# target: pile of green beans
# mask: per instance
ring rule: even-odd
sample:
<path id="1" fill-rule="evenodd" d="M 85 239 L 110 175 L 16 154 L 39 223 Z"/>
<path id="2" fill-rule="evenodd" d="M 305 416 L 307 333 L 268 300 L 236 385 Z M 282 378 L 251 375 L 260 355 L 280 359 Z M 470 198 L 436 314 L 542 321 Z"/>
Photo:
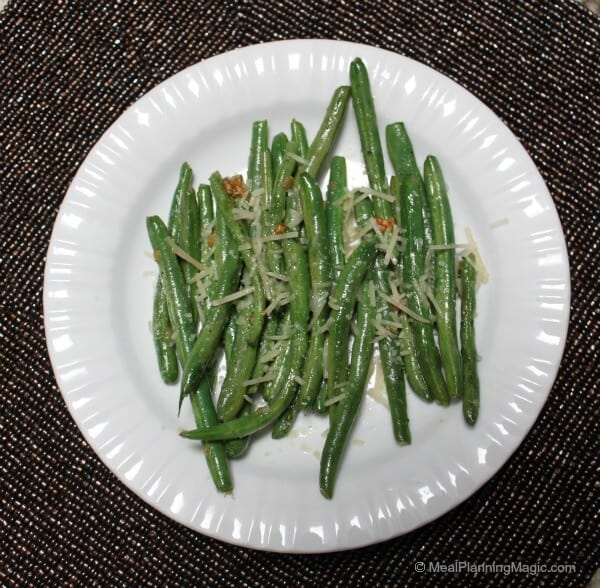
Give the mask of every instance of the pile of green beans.
<path id="1" fill-rule="evenodd" d="M 406 382 L 420 400 L 445 405 L 461 400 L 465 422 L 473 427 L 480 411 L 474 324 L 478 254 L 468 248 L 459 260 L 450 204 L 440 163 L 430 154 L 420 170 L 404 123 L 387 124 L 384 140 L 394 173 L 388 178 L 372 92 L 366 66 L 358 57 L 350 64 L 349 85 L 336 88 L 312 143 L 301 121 L 291 120 L 289 139 L 285 132 L 276 133 L 270 144 L 267 120 L 256 121 L 252 126 L 247 176 L 223 177 L 218 170 L 194 191 L 191 166 L 182 164 L 167 225 L 157 216 L 147 218 L 147 229 L 160 273 L 155 289 L 152 328 L 160 376 L 166 384 L 180 383 L 179 406 L 189 397 L 197 428 L 180 433 L 183 437 L 203 441 L 209 470 L 219 492 L 230 492 L 233 487 L 228 460 L 244 455 L 256 433 L 270 426 L 273 439 L 287 436 L 300 412 L 311 411 L 330 419 L 320 463 L 320 489 L 325 498 L 332 498 L 338 473 L 365 393 L 370 365 L 377 349 L 388 398 L 393 436 L 399 445 L 411 444 Z M 331 151 L 351 104 L 358 130 L 369 187 L 348 189 L 346 158 Z M 226 376 L 217 391 L 216 367 L 225 359 Z M 349 222 L 358 236 L 350 247 Z M 319 186 L 328 171 L 325 199 Z M 462 291 L 460 313 L 456 286 Z"/>

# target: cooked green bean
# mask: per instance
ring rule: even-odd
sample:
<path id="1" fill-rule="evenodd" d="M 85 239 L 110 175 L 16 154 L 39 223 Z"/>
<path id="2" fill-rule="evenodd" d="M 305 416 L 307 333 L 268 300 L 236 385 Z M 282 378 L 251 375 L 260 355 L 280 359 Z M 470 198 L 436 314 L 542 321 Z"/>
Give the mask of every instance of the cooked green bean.
<path id="1" fill-rule="evenodd" d="M 227 302 L 212 306 L 211 301 L 219 301 L 237 291 L 240 278 L 241 266 L 239 253 L 233 246 L 231 236 L 222 213 L 218 210 L 217 215 L 216 272 L 216 277 L 208 289 L 209 305 L 205 313 L 205 320 L 185 363 L 181 385 L 180 406 L 184 397 L 196 389 L 204 378 L 216 352 L 229 319 L 232 303 Z"/>
<path id="2" fill-rule="evenodd" d="M 342 204 L 342 197 L 347 193 L 347 178 L 346 161 L 344 157 L 338 156 L 334 156 L 331 161 L 330 174 L 327 192 L 326 193 L 326 214 L 329 239 L 329 243 L 328 250 L 331 257 L 332 269 L 332 279 L 336 281 L 345 262 L 344 235 L 344 212 Z"/>
<path id="3" fill-rule="evenodd" d="M 303 381 L 299 394 L 299 404 L 301 408 L 306 408 L 312 403 L 321 383 L 323 372 L 323 349 L 325 338 L 325 334 L 322 329 L 329 315 L 327 300 L 331 287 L 332 274 L 331 269 L 331 262 L 328 252 L 328 238 L 326 217 L 324 203 L 320 188 L 309 173 L 305 172 L 300 176 L 301 200 L 305 225 L 307 231 L 309 267 L 311 282 L 313 315 L 309 349 L 302 377 Z"/>
<path id="4" fill-rule="evenodd" d="M 153 307 L 152 332 L 159 371 L 164 382 L 168 384 L 176 382 L 178 377 L 179 367 L 173 336 L 173 331 L 169 317 L 166 297 L 160 276 L 159 275 L 156 285 Z M 180 226 L 180 211 L 181 201 L 190 184 L 192 173 L 190 166 L 184 162 L 181 167 L 178 182 L 173 197 L 169 214 L 168 229 L 172 237 L 177 242 L 179 238 Z"/>
<path id="5" fill-rule="evenodd" d="M 357 331 L 352 348 L 352 353 L 349 378 L 343 392 L 345 395 L 339 402 L 335 412 L 336 417 L 330 421 L 330 426 L 322 452 L 320 466 L 320 489 L 323 496 L 330 499 L 333 495 L 335 483 L 344 451 L 347 445 L 351 430 L 357 416 L 364 393 L 372 357 L 374 344 L 376 304 L 374 289 L 372 281 L 366 280 L 363 285 L 361 298 L 358 305 L 357 320 Z"/>
<path id="6" fill-rule="evenodd" d="M 178 245 L 194 259 L 200 262 L 201 256 L 201 250 L 200 219 L 197 205 L 196 194 L 190 187 L 181 200 L 180 213 L 181 217 L 180 221 L 181 231 L 180 238 Z M 182 259 L 180 262 L 183 274 L 187 287 L 187 291 L 191 306 L 194 328 L 197 328 L 199 317 L 199 308 L 197 300 L 197 282 L 193 279 L 199 270 L 192 264 Z"/>
<path id="7" fill-rule="evenodd" d="M 306 130 L 303 124 L 295 119 L 293 119 L 291 123 L 291 139 L 296 143 L 298 150 L 297 154 L 304 159 L 308 153 L 309 145 Z"/>
<path id="8" fill-rule="evenodd" d="M 250 153 L 248 163 L 247 184 L 248 190 L 254 190 L 261 187 L 262 181 L 262 164 L 261 159 L 263 151 L 268 147 L 268 124 L 266 120 L 255 121 L 252 126 L 252 132 Z"/>
<path id="9" fill-rule="evenodd" d="M 424 273 L 425 256 L 424 251 L 423 204 L 424 197 L 422 182 L 414 176 L 408 176 L 403 182 L 401 190 L 401 205 L 402 225 L 406 231 L 405 236 L 406 242 L 403 254 L 403 281 L 409 309 L 422 318 L 418 320 L 410 318 L 411 326 L 420 367 L 427 383 L 436 401 L 440 404 L 445 405 L 449 403 L 448 393 L 442 374 L 434 338 L 433 330 L 428 302 L 419 290 L 419 279 Z"/>
<path id="10" fill-rule="evenodd" d="M 234 458 L 236 459 L 242 457 L 247 451 L 249 447 L 251 439 L 251 436 L 247 436 L 239 439 L 231 439 L 225 442 L 226 452 L 228 458 Z M 245 416 L 250 415 L 253 411 L 253 405 L 246 401 L 240 412 L 240 416 Z"/>
<path id="11" fill-rule="evenodd" d="M 204 451 L 211 476 L 218 491 L 226 493 L 233 491 L 233 485 L 227 459 L 226 444 L 219 442 L 204 443 Z M 212 401 L 212 390 L 216 377 L 216 369 L 212 369 L 210 375 L 204 379 L 199 388 L 191 394 L 190 398 L 196 426 L 211 426 L 217 422 Z"/>
<path id="12" fill-rule="evenodd" d="M 243 223 L 234 217 L 232 200 L 225 189 L 222 178 L 219 172 L 214 172 L 210 177 L 210 183 L 218 208 L 222 213 L 228 228 L 240 252 L 245 265 L 250 275 L 253 289 L 252 295 L 253 305 L 253 310 L 249 320 L 250 325 L 246 333 L 248 345 L 255 345 L 258 341 L 262 331 L 264 320 L 263 312 L 266 300 L 265 289 L 262 277 L 256 266 L 256 261 L 252 253 L 252 244 L 247 231 Z"/>
<path id="13" fill-rule="evenodd" d="M 354 309 L 361 286 L 368 271 L 373 265 L 376 241 L 368 235 L 352 253 L 342 271 L 334 291 L 334 297 L 331 315 L 331 322 L 329 330 L 329 337 L 327 361 L 328 381 L 328 398 L 330 399 L 336 396 L 347 379 L 347 363 L 351 323 Z"/>
<path id="14" fill-rule="evenodd" d="M 167 228 L 158 216 L 151 216 L 146 219 L 148 233 L 154 252 L 154 257 L 159 265 L 161 277 L 166 296 L 169 315 L 174 334 L 174 338 L 179 358 L 184 362 L 191 350 L 195 336 L 195 329 L 193 324 L 191 307 L 183 274 L 177 257 L 169 243 L 170 235 Z"/>
<path id="15" fill-rule="evenodd" d="M 288 141 L 282 162 L 275 175 L 273 182 L 273 193 L 267 216 L 269 225 L 269 230 L 275 231 L 276 227 L 285 221 L 286 210 L 286 200 L 287 194 L 294 187 L 295 181 L 293 176 L 297 165 L 294 156 L 298 155 L 298 144 L 294 141 Z"/>
<path id="16" fill-rule="evenodd" d="M 215 222 L 214 213 L 212 192 L 209 185 L 205 184 L 200 184 L 197 191 L 197 203 L 200 219 L 200 237 L 201 243 L 200 247 L 201 255 L 200 260 L 202 264 L 208 267 L 212 257 L 216 249 L 216 242 L 218 236 L 215 230 Z"/>
<path id="17" fill-rule="evenodd" d="M 402 358 L 407 379 L 414 393 L 427 403 L 433 402 L 433 395 L 427 384 L 419 363 L 412 330 L 410 325 L 408 316 L 404 312 L 400 312 L 398 317 L 401 325 L 401 333 L 399 339 L 399 351 Z"/>
<path id="18" fill-rule="evenodd" d="M 252 315 L 252 308 L 249 304 L 248 307 L 238 308 L 238 322 L 232 352 L 232 362 L 227 367 L 227 373 L 222 385 L 216 408 L 219 419 L 223 421 L 230 421 L 236 417 L 244 404 L 247 387 L 244 383 L 250 379 L 256 362 L 257 352 L 257 346 L 248 344 L 246 331 L 249 327 L 249 321 Z"/>
<path id="19" fill-rule="evenodd" d="M 388 153 L 392 166 L 401 186 L 406 176 L 417 176 L 422 182 L 422 177 L 415 157 L 412 143 L 405 126 L 403 122 L 397 122 L 391 124 L 386 127 L 386 138 Z M 428 249 L 431 238 L 431 212 L 427 201 L 423 207 L 423 221 L 426 249 Z"/>
<path id="20" fill-rule="evenodd" d="M 350 64 L 350 78 L 352 90 L 352 100 L 361 143 L 362 151 L 370 187 L 378 191 L 387 192 L 387 183 L 382 146 L 379 134 L 375 109 L 367 70 L 361 58 L 357 58 Z M 379 216 L 385 218 L 391 218 L 393 214 L 391 203 L 380 198 L 374 198 L 375 213 Z"/>
<path id="21" fill-rule="evenodd" d="M 168 242 L 169 234 L 167 228 L 158 216 L 147 217 L 146 223 L 155 258 L 159 265 L 167 300 L 171 322 L 175 330 L 175 341 L 182 363 L 185 363 L 192 348 L 195 332 L 192 322 L 190 305 L 185 288 L 185 284 L 178 260 Z M 223 488 L 227 491 L 231 489 L 226 482 L 228 476 L 227 472 L 228 468 L 224 444 L 210 444 L 205 446 L 205 453 L 210 474 L 219 489 Z M 204 426 L 211 427 L 218 423 L 212 400 L 210 381 L 204 379 L 198 390 L 194 392 L 195 401 Z"/>
<path id="22" fill-rule="evenodd" d="M 237 311 L 233 308 L 232 308 L 229 319 L 224 331 L 223 338 L 223 346 L 225 355 L 226 363 L 230 364 L 232 360 L 233 345 L 235 338 L 236 327 L 237 321 Z"/>
<path id="23" fill-rule="evenodd" d="M 403 312 L 400 312 L 398 318 L 401 325 L 401 331 L 399 339 L 399 350 L 402 358 L 407 379 L 414 393 L 426 402 L 433 402 L 433 396 L 426 382 L 418 362 L 417 353 L 414 342 L 414 339 L 407 315 Z M 397 221 L 401 226 L 400 209 L 400 184 L 397 176 L 394 175 L 390 182 L 390 192 L 395 197 L 398 204 L 397 209 Z M 397 274 L 402 282 L 402 256 L 400 256 L 396 274 Z"/>
<path id="24" fill-rule="evenodd" d="M 262 362 L 263 354 L 259 357 L 259 362 L 263 363 L 267 370 L 264 374 L 278 374 L 283 368 L 285 361 L 285 353 L 282 352 L 287 344 L 286 342 L 291 336 L 291 314 L 288 307 L 279 324 L 278 334 L 284 337 L 280 343 L 273 342 L 273 346 L 269 346 L 269 351 L 273 351 L 275 345 L 279 344 L 279 352 L 271 362 Z M 274 401 L 274 397 L 278 391 L 276 386 L 264 384 L 261 388 L 261 393 L 265 401 L 270 404 Z"/>
<path id="25" fill-rule="evenodd" d="M 398 444 L 403 445 L 411 444 L 411 433 L 410 433 L 403 364 L 400 354 L 400 347 L 398 339 L 392 339 L 388 338 L 385 345 L 379 344 L 380 356 L 382 366 L 388 366 L 383 372 L 389 404 L 393 433 Z"/>
<path id="26" fill-rule="evenodd" d="M 168 314 L 165 291 L 162 286 L 162 281 L 159 276 L 156 286 L 155 294 L 153 302 L 153 310 L 152 331 L 155 349 L 160 373 L 163 381 L 167 384 L 171 384 L 177 381 L 179 369 L 178 362 L 173 340 L 173 332 Z"/>
<path id="27" fill-rule="evenodd" d="M 468 257 L 463 259 L 461 265 L 461 280 L 462 284 L 461 303 L 461 327 L 460 331 L 463 375 L 463 414 L 466 422 L 471 426 L 475 425 L 478 417 L 480 403 L 479 380 L 477 370 L 477 353 L 474 322 L 476 311 L 476 281 L 475 256 L 472 252 Z"/>
<path id="28" fill-rule="evenodd" d="M 277 175 L 279 168 L 283 161 L 289 139 L 285 133 L 281 132 L 274 136 L 271 146 L 272 167 L 274 175 Z"/>
<path id="29" fill-rule="evenodd" d="M 386 141 L 388 154 L 397 180 L 401 184 L 407 176 L 413 175 L 420 176 L 419 167 L 414 152 L 413 146 L 405 126 L 403 122 L 396 122 L 386 126 Z"/>
<path id="30" fill-rule="evenodd" d="M 427 156 L 424 167 L 424 179 L 432 220 L 432 245 L 447 248 L 431 251 L 436 258 L 434 278 L 434 298 L 436 302 L 436 326 L 440 352 L 450 398 L 455 399 L 462 396 L 462 371 L 456 326 L 456 285 L 455 268 L 456 258 L 454 246 L 455 242 L 452 214 L 442 171 L 438 161 L 434 156 Z"/>
<path id="31" fill-rule="evenodd" d="M 313 404 L 313 410 L 318 414 L 326 414 L 330 408 L 326 405 L 328 399 L 327 394 L 327 380 L 322 380 L 321 386 Z"/>
<path id="32" fill-rule="evenodd" d="M 306 163 L 299 166 L 298 175 L 306 172 L 311 176 L 316 178 L 322 166 L 322 164 L 340 128 L 346 108 L 350 94 L 350 87 L 346 86 L 341 86 L 335 90 L 328 106 L 326 112 L 319 129 L 316 134 L 306 154 L 301 156 L 306 159 Z"/>

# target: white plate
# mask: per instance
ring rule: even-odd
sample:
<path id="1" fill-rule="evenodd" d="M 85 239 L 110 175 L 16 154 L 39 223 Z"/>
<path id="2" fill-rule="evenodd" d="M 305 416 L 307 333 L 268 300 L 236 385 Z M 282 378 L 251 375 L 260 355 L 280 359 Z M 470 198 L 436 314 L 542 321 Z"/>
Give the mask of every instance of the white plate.
<path id="1" fill-rule="evenodd" d="M 44 289 L 45 327 L 52 366 L 69 410 L 91 447 L 127 487 L 165 515 L 204 534 L 232 543 L 262 549 L 295 552 L 316 552 L 355 548 L 403 534 L 442 515 L 471 495 L 504 464 L 533 424 L 546 399 L 558 369 L 567 330 L 570 293 L 567 254 L 559 220 L 549 193 L 527 153 L 501 121 L 472 95 L 439 73 L 400 55 L 361 45 L 329 41 L 287 41 L 249 47 L 214 57 L 180 72 L 145 95 L 119 118 L 95 146 L 76 175 L 58 214 L 48 253 Z M 446 174 L 454 211 L 457 242 L 463 239 L 465 226 L 471 227 L 492 277 L 480 291 L 477 323 L 482 401 L 480 420 L 473 430 L 464 425 L 459 404 L 447 409 L 422 403 L 410 392 L 409 401 L 413 444 L 400 449 L 393 442 L 387 408 L 369 396 L 365 402 L 331 502 L 323 499 L 318 490 L 318 461 L 326 420 L 304 417 L 288 439 L 273 442 L 267 434 L 254 443 L 246 457 L 231 464 L 236 487 L 232 497 L 215 493 L 198 444 L 180 438 L 176 432 L 193 424 L 189 411 L 176 418 L 177 388 L 163 385 L 157 373 L 149 328 L 155 269 L 145 231 L 145 216 L 152 214 L 166 216 L 181 161 L 190 161 L 198 184 L 217 168 L 227 175 L 245 170 L 252 121 L 267 117 L 272 133 L 287 129 L 293 116 L 305 123 L 310 134 L 314 133 L 335 86 L 348 83 L 349 62 L 360 55 L 369 69 L 381 130 L 389 122 L 405 120 L 420 161 L 430 152 L 438 155 Z M 352 185 L 365 185 L 359 145 L 351 108 L 336 151 L 348 156 Z M 491 224 L 504 217 L 510 222 L 492 230 Z"/>

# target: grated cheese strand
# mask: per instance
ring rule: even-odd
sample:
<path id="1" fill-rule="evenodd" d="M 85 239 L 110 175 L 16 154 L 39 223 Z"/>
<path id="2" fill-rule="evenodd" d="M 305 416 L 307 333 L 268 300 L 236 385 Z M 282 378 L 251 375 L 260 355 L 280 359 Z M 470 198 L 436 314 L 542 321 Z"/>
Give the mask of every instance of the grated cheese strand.
<path id="1" fill-rule="evenodd" d="M 375 196 L 392 203 L 394 203 L 396 200 L 394 196 L 388 193 L 377 190 L 372 189 L 368 187 L 360 187 L 356 190 L 366 194 L 370 194 L 371 196 Z"/>
<path id="2" fill-rule="evenodd" d="M 503 218 L 498 219 L 490 223 L 490 228 L 493 229 L 500 227 L 509 223 L 509 219 L 507 217 L 503 217 Z"/>
<path id="3" fill-rule="evenodd" d="M 201 271 L 207 268 L 199 261 L 194 258 L 188 253 L 180 247 L 175 243 L 172 237 L 166 237 L 165 241 L 171 248 L 174 253 L 179 257 L 189 263 L 196 268 Z"/>
<path id="4" fill-rule="evenodd" d="M 325 401 L 324 406 L 328 407 L 334 404 L 338 403 L 346 398 L 347 394 L 345 393 L 341 393 Z"/>
<path id="5" fill-rule="evenodd" d="M 297 231 L 288 232 L 279 234 L 268 235 L 261 238 L 263 242 L 272 241 L 277 241 L 279 240 L 295 238 L 299 236 L 299 232 Z"/>
<path id="6" fill-rule="evenodd" d="M 247 387 L 256 385 L 272 381 L 274 380 L 274 375 L 269 374 L 262 377 L 247 380 L 242 383 L 242 386 Z"/>
<path id="7" fill-rule="evenodd" d="M 243 298 L 250 294 L 254 291 L 254 287 L 250 286 L 250 287 L 245 288 L 238 291 L 222 298 L 211 301 L 210 304 L 212 307 L 217 306 L 231 302 L 238 299 Z"/>

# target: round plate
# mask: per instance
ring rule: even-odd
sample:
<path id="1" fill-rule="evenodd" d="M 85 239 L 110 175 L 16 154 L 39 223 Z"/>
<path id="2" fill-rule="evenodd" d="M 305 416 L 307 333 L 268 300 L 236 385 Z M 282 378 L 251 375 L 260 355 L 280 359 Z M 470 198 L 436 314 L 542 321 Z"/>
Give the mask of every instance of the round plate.
<path id="1" fill-rule="evenodd" d="M 89 444 L 115 475 L 147 503 L 178 522 L 223 541 L 261 549 L 294 552 L 321 552 L 359 547 L 403 534 L 444 514 L 472 494 L 504 464 L 534 423 L 555 379 L 567 332 L 570 290 L 566 249 L 558 216 L 541 177 L 519 142 L 492 112 L 464 89 L 426 66 L 391 52 L 351 43 L 306 40 L 279 42 L 241 49 L 206 60 L 183 71 L 156 87 L 126 111 L 101 138 L 77 173 L 58 214 L 48 252 L 44 289 L 45 325 L 49 351 L 56 378 L 71 413 Z M 425 404 L 408 392 L 413 445 L 399 448 L 393 441 L 389 413 L 380 397 L 367 396 L 341 468 L 333 501 L 322 498 L 318 485 L 319 456 L 328 422 L 323 418 L 303 415 L 290 437 L 274 442 L 267 433 L 255 441 L 246 457 L 232 463 L 235 488 L 233 495 L 218 495 L 209 479 L 200 444 L 179 438 L 177 431 L 194 426 L 188 405 L 177 419 L 178 387 L 163 385 L 157 372 L 149 324 L 156 271 L 145 230 L 145 217 L 154 213 L 166 218 L 181 161 L 187 160 L 195 172 L 195 186 L 217 169 L 226 175 L 245 171 L 253 120 L 268 118 L 272 135 L 288 128 L 292 117 L 304 122 L 312 137 L 335 87 L 347 83 L 350 60 L 359 55 L 369 70 L 381 131 L 390 122 L 405 120 L 420 163 L 429 152 L 437 155 L 445 172 L 454 213 L 456 241 L 464 240 L 465 227 L 471 227 L 491 277 L 479 291 L 477 323 L 482 405 L 479 422 L 473 429 L 464 425 L 460 404 L 447 408 Z M 351 106 L 335 151 L 348 157 L 351 187 L 367 184 Z"/>

